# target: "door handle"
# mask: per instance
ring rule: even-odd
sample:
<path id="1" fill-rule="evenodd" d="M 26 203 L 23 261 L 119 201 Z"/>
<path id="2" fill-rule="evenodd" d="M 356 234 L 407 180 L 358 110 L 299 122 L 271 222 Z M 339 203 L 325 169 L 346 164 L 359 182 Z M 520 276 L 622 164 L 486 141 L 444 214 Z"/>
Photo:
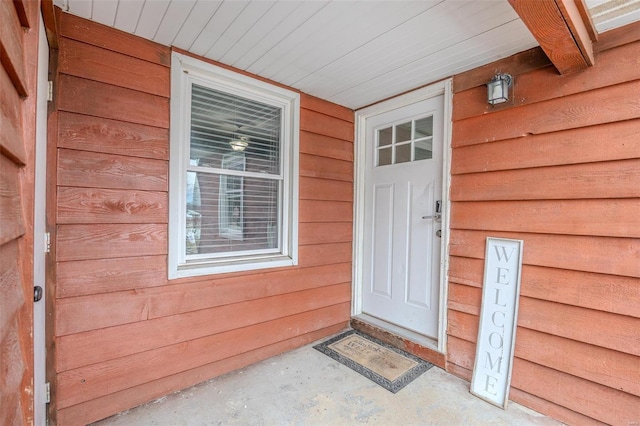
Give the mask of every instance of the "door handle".
<path id="1" fill-rule="evenodd" d="M 441 218 L 441 214 L 433 214 L 435 215 L 422 216 L 422 219 L 431 219 L 440 220 Z"/>
<path id="2" fill-rule="evenodd" d="M 439 222 L 441 221 L 442 213 L 442 204 L 441 200 L 437 200 L 435 204 L 435 214 L 432 215 L 422 216 L 423 221 L 424 220 L 429 219 L 433 219 Z"/>

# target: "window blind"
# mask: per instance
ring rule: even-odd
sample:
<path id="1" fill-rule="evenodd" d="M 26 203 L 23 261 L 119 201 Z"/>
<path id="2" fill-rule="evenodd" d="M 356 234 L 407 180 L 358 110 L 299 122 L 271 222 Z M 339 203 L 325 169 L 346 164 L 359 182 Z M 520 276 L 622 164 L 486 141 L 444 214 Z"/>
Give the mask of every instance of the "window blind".
<path id="1" fill-rule="evenodd" d="M 232 256 L 249 253 L 270 252 L 280 249 L 282 176 L 281 169 L 281 108 L 194 84 L 192 88 L 189 164 L 187 171 L 186 255 L 192 259 L 204 255 Z M 242 141 L 239 147 L 233 148 L 234 141 Z"/>

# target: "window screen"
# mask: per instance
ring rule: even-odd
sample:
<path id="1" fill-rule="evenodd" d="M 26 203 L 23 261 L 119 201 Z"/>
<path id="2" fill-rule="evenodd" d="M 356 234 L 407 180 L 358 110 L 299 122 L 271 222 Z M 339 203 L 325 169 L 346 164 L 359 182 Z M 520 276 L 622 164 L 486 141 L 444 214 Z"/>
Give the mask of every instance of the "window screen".
<path id="1" fill-rule="evenodd" d="M 282 177 L 280 156 L 281 144 L 281 111 L 279 107 L 193 84 L 191 102 L 191 122 L 189 164 L 187 168 L 186 215 L 186 255 L 191 258 L 207 255 L 226 256 L 250 253 L 278 251 L 280 247 Z"/>

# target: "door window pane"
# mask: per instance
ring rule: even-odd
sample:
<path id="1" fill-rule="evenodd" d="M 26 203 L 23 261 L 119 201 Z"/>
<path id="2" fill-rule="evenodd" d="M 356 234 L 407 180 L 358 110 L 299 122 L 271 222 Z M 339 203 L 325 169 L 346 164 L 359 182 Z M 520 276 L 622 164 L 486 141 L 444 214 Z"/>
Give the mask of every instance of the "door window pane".
<path id="1" fill-rule="evenodd" d="M 431 139 L 420 141 L 415 142 L 414 147 L 414 161 L 422 160 L 427 159 L 431 159 L 433 154 L 432 151 L 432 137 Z"/>
<path id="2" fill-rule="evenodd" d="M 429 137 L 433 135 L 433 116 L 429 116 L 415 121 L 415 128 L 414 139 L 419 139 L 425 137 Z"/>
<path id="3" fill-rule="evenodd" d="M 376 145 L 377 157 L 376 166 L 383 166 L 421 160 L 427 160 L 433 158 L 432 148 L 433 144 L 433 116 L 428 116 L 377 130 L 377 147 Z"/>
<path id="4" fill-rule="evenodd" d="M 387 127 L 389 128 L 380 129 L 378 132 L 378 147 L 390 145 L 392 142 L 392 127 Z"/>
<path id="5" fill-rule="evenodd" d="M 398 145 L 396 147 L 396 159 L 395 163 L 399 163 L 410 162 L 411 160 L 411 143 L 406 143 L 408 144 Z"/>
<path id="6" fill-rule="evenodd" d="M 388 148 L 379 149 L 378 152 L 378 166 L 382 166 L 392 164 L 392 148 L 388 147 Z"/>
<path id="7" fill-rule="evenodd" d="M 411 140 L 411 136 L 412 122 L 407 122 L 396 126 L 396 142 L 402 142 Z"/>

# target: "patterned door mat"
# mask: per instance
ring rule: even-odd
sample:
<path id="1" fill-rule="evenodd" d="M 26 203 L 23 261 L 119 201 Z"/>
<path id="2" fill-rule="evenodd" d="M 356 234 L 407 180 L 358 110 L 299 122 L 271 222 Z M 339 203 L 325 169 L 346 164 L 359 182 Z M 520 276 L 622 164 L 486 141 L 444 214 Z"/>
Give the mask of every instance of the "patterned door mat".
<path id="1" fill-rule="evenodd" d="M 413 355 L 391 346 L 355 330 L 350 330 L 315 346 L 314 348 L 364 376 L 395 394 L 420 375 L 430 369 L 433 365 Z"/>

